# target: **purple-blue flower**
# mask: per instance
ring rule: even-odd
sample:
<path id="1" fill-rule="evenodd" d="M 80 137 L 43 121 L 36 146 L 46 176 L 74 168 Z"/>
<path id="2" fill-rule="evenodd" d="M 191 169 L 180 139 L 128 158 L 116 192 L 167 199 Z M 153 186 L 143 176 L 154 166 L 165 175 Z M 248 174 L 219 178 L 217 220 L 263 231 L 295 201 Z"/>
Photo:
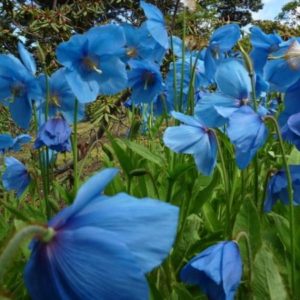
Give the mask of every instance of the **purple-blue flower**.
<path id="1" fill-rule="evenodd" d="M 251 103 L 251 83 L 249 75 L 242 63 L 235 59 L 229 59 L 223 61 L 218 67 L 215 74 L 215 80 L 218 88 L 217 92 L 204 94 L 199 101 L 195 109 L 196 114 L 210 127 L 219 127 L 224 125 L 233 112 L 243 106 Z"/>
<path id="2" fill-rule="evenodd" d="M 98 95 L 112 95 L 121 91 L 127 87 L 127 75 L 125 63 L 120 58 L 121 50 L 125 45 L 125 38 L 123 30 L 120 26 L 110 24 L 92 28 L 84 34 L 77 34 L 71 37 L 69 41 L 61 43 L 57 48 L 56 52 L 58 60 L 65 68 L 65 73 L 66 79 L 71 89 L 77 98 L 81 103 L 87 103 L 95 100 Z"/>
<path id="3" fill-rule="evenodd" d="M 174 118 L 184 123 L 183 125 L 178 126 L 168 127 L 164 134 L 163 138 L 165 145 L 171 149 L 175 152 L 180 153 L 191 154 L 194 156 L 195 162 L 199 171 L 205 175 L 210 175 L 212 172 L 216 164 L 217 154 L 217 145 L 216 138 L 213 132 L 203 125 L 202 121 L 194 117 L 185 115 L 181 113 L 175 112 L 173 111 L 171 114 Z"/>
<path id="4" fill-rule="evenodd" d="M 65 72 L 64 67 L 56 71 L 48 78 L 49 90 L 49 95 L 50 97 L 48 105 L 48 114 L 50 117 L 54 117 L 60 113 L 65 117 L 69 124 L 73 123 L 74 119 L 75 101 L 75 96 L 69 86 L 65 77 Z M 40 84 L 42 92 L 43 98 L 38 108 L 41 114 L 45 114 L 46 106 L 46 95 L 47 91 L 46 86 L 46 80 L 45 75 L 41 75 L 38 80 Z M 77 109 L 77 120 L 79 121 L 84 118 L 85 109 L 85 105 L 79 102 Z"/>
<path id="5" fill-rule="evenodd" d="M 240 38 L 241 34 L 239 26 L 236 24 L 227 24 L 215 30 L 210 39 L 210 41 L 206 51 L 204 60 L 205 64 L 206 75 L 208 79 L 212 80 L 214 77 L 218 63 L 224 58 L 224 54 L 230 51 L 234 46 Z"/>
<path id="6" fill-rule="evenodd" d="M 21 62 L 15 57 L 11 55 L 0 55 L 0 100 L 4 105 L 8 106 L 12 118 L 16 123 L 16 124 L 24 129 L 28 129 L 32 116 L 32 101 L 39 99 L 41 93 L 40 88 L 35 78 Z"/>
<path id="7" fill-rule="evenodd" d="M 182 270 L 180 274 L 181 280 L 186 283 L 199 286 L 210 299 L 215 300 L 233 300 L 237 289 L 240 283 L 242 275 L 242 262 L 239 247 L 237 243 L 233 241 L 225 241 L 209 247 L 191 260 Z"/>
<path id="8" fill-rule="evenodd" d="M 141 300 L 148 299 L 149 293 L 147 283 L 146 274 L 161 263 L 170 251 L 175 238 L 178 218 L 178 208 L 169 204 L 148 198 L 138 199 L 123 193 L 112 196 L 107 196 L 102 193 L 104 189 L 117 173 L 117 169 L 106 169 L 92 177 L 80 188 L 73 204 L 59 212 L 47 225 L 54 230 L 54 237 L 49 242 L 35 241 L 31 245 L 32 253 L 30 259 L 25 268 L 25 283 L 33 300 L 72 299 L 104 299 L 117 300 L 122 299 Z"/>
<path id="9" fill-rule="evenodd" d="M 280 200 L 283 204 L 288 205 L 289 203 L 288 186 L 286 174 L 284 169 L 278 171 L 270 177 L 268 181 L 266 198 L 264 204 L 264 211 L 267 212 L 271 211 L 276 202 Z M 300 165 L 289 165 L 290 170 L 292 179 L 293 193 L 294 198 L 293 200 L 295 205 L 300 205 Z"/>
<path id="10" fill-rule="evenodd" d="M 34 145 L 35 149 L 37 149 L 41 147 L 46 146 L 50 149 L 58 152 L 62 152 L 71 151 L 71 145 L 70 138 L 72 130 L 64 118 L 60 117 L 56 117 L 50 119 L 42 125 L 39 129 Z"/>
<path id="11" fill-rule="evenodd" d="M 132 60 L 129 62 L 130 70 L 128 73 L 128 81 L 130 88 L 131 86 L 132 94 L 131 99 L 134 104 L 149 103 L 153 101 L 162 91 L 164 87 L 163 82 L 162 76 L 158 65 L 148 61 L 144 61 Z"/>
<path id="12" fill-rule="evenodd" d="M 136 27 L 126 23 L 121 25 L 125 35 L 126 40 L 126 44 L 124 50 L 125 52 L 123 58 L 126 62 L 131 59 L 140 60 L 148 60 L 160 64 L 165 56 L 166 50 L 150 35 L 145 22 L 140 27 Z"/>
<path id="13" fill-rule="evenodd" d="M 17 193 L 17 197 L 20 197 L 31 182 L 31 178 L 25 166 L 18 160 L 13 157 L 7 157 L 6 156 L 5 161 L 6 168 L 2 176 L 2 182 L 5 189 L 9 191 L 14 191 Z"/>

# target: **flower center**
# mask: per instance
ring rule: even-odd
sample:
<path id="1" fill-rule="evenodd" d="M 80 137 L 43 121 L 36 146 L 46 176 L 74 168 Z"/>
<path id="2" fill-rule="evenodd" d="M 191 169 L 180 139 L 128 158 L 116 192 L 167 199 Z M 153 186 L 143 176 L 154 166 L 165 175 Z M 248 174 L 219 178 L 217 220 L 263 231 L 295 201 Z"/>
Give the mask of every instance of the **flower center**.
<path id="1" fill-rule="evenodd" d="M 284 57 L 287 61 L 290 67 L 295 70 L 300 70 L 300 45 L 298 41 L 294 41 L 290 46 L 286 53 L 285 53 Z"/>
<path id="2" fill-rule="evenodd" d="M 150 86 L 154 83 L 155 79 L 155 76 L 153 72 L 145 71 L 147 72 L 144 72 L 142 76 L 142 80 L 144 81 L 144 89 L 147 90 L 149 86 Z"/>
<path id="3" fill-rule="evenodd" d="M 60 107 L 61 106 L 60 103 L 58 95 L 54 94 L 53 95 L 52 94 L 50 98 L 50 102 L 49 104 L 56 107 Z"/>
<path id="4" fill-rule="evenodd" d="M 128 48 L 128 50 L 126 52 L 127 55 L 132 58 L 137 56 L 138 53 L 136 48 L 132 47 L 130 48 Z"/>
<path id="5" fill-rule="evenodd" d="M 21 83 L 18 83 L 14 84 L 11 88 L 11 92 L 14 98 L 17 97 L 19 97 L 23 95 L 25 90 L 25 86 Z"/>
<path id="6" fill-rule="evenodd" d="M 97 66 L 97 62 L 95 60 L 88 56 L 85 56 L 82 60 L 82 64 L 83 66 L 86 71 L 95 71 L 100 74 L 102 74 L 102 72 Z"/>

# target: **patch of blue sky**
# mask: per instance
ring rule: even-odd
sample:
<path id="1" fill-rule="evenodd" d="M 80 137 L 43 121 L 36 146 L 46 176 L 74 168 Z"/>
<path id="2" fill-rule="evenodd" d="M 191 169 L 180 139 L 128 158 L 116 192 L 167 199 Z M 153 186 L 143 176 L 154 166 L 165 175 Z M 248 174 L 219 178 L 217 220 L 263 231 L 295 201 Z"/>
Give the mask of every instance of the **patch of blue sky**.
<path id="1" fill-rule="evenodd" d="M 263 0 L 264 5 L 263 9 L 259 10 L 259 11 L 252 14 L 254 20 L 274 20 L 279 13 L 280 13 L 283 6 L 287 3 L 291 1 L 292 0 Z"/>

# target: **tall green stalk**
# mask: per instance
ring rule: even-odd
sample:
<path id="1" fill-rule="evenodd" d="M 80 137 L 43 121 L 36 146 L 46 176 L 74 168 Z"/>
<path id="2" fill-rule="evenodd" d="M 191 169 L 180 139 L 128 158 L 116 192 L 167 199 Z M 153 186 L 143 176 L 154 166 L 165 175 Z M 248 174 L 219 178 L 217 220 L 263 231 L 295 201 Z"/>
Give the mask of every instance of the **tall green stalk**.
<path id="1" fill-rule="evenodd" d="M 77 125 L 78 121 L 78 101 L 76 98 L 75 101 L 74 113 L 73 130 L 73 146 L 73 169 L 74 185 L 73 190 L 75 195 L 77 192 L 79 184 L 78 167 L 78 131 Z"/>
<path id="2" fill-rule="evenodd" d="M 289 166 L 288 164 L 284 147 L 284 144 L 281 133 L 280 128 L 276 119 L 272 116 L 266 116 L 265 119 L 270 120 L 273 124 L 277 134 L 281 151 L 282 159 L 286 174 L 288 186 L 287 185 L 288 190 L 289 204 L 289 217 L 290 233 L 291 255 L 291 285 L 293 298 L 291 299 L 296 299 L 296 259 L 295 236 L 295 217 L 294 208 L 292 178 Z"/>
<path id="3" fill-rule="evenodd" d="M 213 134 L 214 134 L 216 141 L 217 145 L 218 153 L 220 160 L 222 172 L 222 175 L 224 187 L 226 202 L 226 219 L 225 234 L 229 239 L 230 237 L 230 229 L 231 217 L 230 219 L 231 212 L 230 214 L 231 208 L 230 191 L 229 184 L 229 180 L 226 166 L 222 148 L 218 137 L 216 132 L 214 130 L 210 129 Z"/>

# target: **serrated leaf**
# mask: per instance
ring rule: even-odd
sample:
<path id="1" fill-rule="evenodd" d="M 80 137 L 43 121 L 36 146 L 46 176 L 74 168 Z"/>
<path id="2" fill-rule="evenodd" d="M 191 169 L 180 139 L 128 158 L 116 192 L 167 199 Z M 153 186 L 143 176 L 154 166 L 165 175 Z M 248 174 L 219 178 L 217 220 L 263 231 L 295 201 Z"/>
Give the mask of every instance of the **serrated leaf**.
<path id="1" fill-rule="evenodd" d="M 255 256 L 262 244 L 261 232 L 260 219 L 256 208 L 251 200 L 246 199 L 242 205 L 238 214 L 235 221 L 233 232 L 233 236 L 235 236 L 241 231 L 245 232 L 248 236 L 251 246 L 252 254 Z"/>
<path id="2" fill-rule="evenodd" d="M 257 300 L 261 299 L 268 300 L 285 300 L 289 299 L 285 286 L 283 279 L 279 271 L 280 270 L 279 266 L 275 260 L 273 255 L 269 248 L 264 245 L 258 252 L 255 258 L 254 263 L 253 270 L 254 278 L 252 284 L 253 291 L 254 295 Z"/>

